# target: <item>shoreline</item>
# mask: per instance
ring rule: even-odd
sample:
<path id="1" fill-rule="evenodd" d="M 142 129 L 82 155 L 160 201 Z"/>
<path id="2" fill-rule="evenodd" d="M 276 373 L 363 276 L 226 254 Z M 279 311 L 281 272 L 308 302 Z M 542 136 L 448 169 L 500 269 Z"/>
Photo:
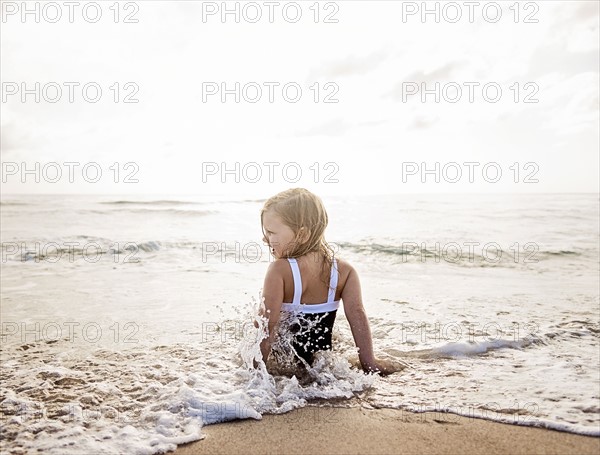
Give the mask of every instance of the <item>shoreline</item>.
<path id="1" fill-rule="evenodd" d="M 356 454 L 432 454 L 453 455 L 459 453 L 499 455 L 508 454 L 534 454 L 579 455 L 600 453 L 600 437 L 580 435 L 557 430 L 499 422 L 447 413 L 433 412 L 414 412 L 396 409 L 378 409 L 323 407 L 309 406 L 278 415 L 264 415 L 262 420 L 239 420 L 204 426 L 201 431 L 205 439 L 178 446 L 173 453 L 177 455 L 208 454 L 293 454 L 320 453 L 345 455 Z"/>

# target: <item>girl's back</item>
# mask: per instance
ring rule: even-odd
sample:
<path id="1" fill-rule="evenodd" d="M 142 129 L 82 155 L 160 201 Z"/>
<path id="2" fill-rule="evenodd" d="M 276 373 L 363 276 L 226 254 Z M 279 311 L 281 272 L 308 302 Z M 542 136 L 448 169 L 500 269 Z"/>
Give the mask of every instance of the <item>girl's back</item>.
<path id="1" fill-rule="evenodd" d="M 331 269 L 323 256 L 316 253 L 309 253 L 296 259 L 300 272 L 302 280 L 301 304 L 320 304 L 326 302 L 328 297 Z M 283 296 L 283 302 L 288 303 L 292 303 L 295 289 L 293 275 L 291 266 L 286 258 L 276 259 L 274 264 L 274 268 L 282 278 L 284 291 Z M 337 263 L 338 277 L 338 281 L 335 293 L 335 301 L 340 300 L 345 285 L 349 274 L 349 265 L 345 260 L 336 259 Z"/>

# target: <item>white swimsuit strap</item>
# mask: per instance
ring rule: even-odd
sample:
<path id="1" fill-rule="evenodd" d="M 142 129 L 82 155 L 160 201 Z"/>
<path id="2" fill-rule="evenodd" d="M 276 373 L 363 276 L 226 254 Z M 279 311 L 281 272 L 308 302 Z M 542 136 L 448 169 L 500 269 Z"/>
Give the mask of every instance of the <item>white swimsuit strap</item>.
<path id="1" fill-rule="evenodd" d="M 294 295 L 292 305 L 300 305 L 300 303 L 302 292 L 302 282 L 299 267 L 295 258 L 288 258 L 288 262 L 289 262 L 292 270 L 294 283 Z"/>
<path id="2" fill-rule="evenodd" d="M 334 302 L 338 281 L 338 277 L 337 262 L 335 258 L 333 258 L 331 270 L 331 274 L 330 279 L 327 304 Z"/>

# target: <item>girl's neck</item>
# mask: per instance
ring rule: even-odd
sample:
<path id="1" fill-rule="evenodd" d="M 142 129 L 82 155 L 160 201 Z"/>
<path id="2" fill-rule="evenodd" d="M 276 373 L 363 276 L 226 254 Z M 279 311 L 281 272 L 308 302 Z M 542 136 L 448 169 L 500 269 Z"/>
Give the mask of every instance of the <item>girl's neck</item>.
<path id="1" fill-rule="evenodd" d="M 319 251 L 311 251 L 297 258 L 297 260 L 299 260 L 303 262 L 312 262 L 316 263 L 320 262 L 323 258 L 323 254 Z"/>

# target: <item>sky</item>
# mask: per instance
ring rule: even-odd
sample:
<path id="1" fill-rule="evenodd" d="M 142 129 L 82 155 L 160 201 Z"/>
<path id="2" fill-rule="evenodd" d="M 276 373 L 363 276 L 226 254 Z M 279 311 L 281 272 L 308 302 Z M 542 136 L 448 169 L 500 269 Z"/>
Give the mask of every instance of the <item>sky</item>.
<path id="1" fill-rule="evenodd" d="M 31 12 L 23 15 L 23 2 L 1 2 L 1 134 L 2 196 L 15 193 L 174 194 L 230 194 L 261 197 L 298 185 L 325 195 L 420 193 L 526 193 L 599 191 L 599 2 L 598 1 L 481 2 L 470 11 L 467 2 L 425 2 L 431 13 L 423 15 L 423 2 L 382 1 L 220 2 L 178 1 L 81 2 L 70 11 L 67 2 L 24 2 Z"/>

